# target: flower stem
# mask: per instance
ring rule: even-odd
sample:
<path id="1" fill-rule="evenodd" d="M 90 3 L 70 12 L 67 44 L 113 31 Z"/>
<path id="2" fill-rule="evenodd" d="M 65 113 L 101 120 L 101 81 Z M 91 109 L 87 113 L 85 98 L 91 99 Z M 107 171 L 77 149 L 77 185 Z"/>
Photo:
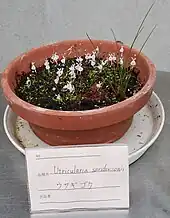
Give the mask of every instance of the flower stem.
<path id="1" fill-rule="evenodd" d="M 150 37 L 156 28 L 157 26 L 156 24 L 152 29 L 145 41 L 142 46 L 137 56 L 139 56 L 139 55 L 143 49 Z"/>
<path id="2" fill-rule="evenodd" d="M 127 62 L 131 53 L 131 51 L 138 37 L 142 31 L 144 27 L 143 26 L 144 23 L 149 14 L 156 2 L 156 0 L 151 4 L 151 5 L 145 15 L 138 29 L 133 41 L 132 42 L 131 47 L 130 45 L 130 49 L 127 56 Z"/>
<path id="3" fill-rule="evenodd" d="M 86 33 L 87 36 L 92 45 L 94 49 L 96 49 L 94 44 L 91 39 L 89 35 Z"/>

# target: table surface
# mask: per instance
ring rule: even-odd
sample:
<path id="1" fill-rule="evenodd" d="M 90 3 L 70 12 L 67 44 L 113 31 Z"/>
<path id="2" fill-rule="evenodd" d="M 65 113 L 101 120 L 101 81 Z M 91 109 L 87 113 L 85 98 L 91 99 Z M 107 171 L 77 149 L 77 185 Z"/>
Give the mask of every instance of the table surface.
<path id="1" fill-rule="evenodd" d="M 155 91 L 161 99 L 165 109 L 166 119 L 162 133 L 154 144 L 139 160 L 130 166 L 130 208 L 127 216 L 121 215 L 121 217 L 136 218 L 170 218 L 170 146 L 169 142 L 170 126 L 170 97 L 169 93 L 170 87 L 170 73 L 166 72 L 157 72 L 157 82 L 155 87 Z M 6 104 L 1 91 L 0 100 L 0 114 L 1 118 L 0 123 L 0 218 L 25 218 L 30 217 L 28 201 L 27 186 L 27 179 L 25 163 L 25 158 L 9 141 L 4 132 L 3 125 L 3 120 L 2 120 Z M 96 218 L 113 216 L 112 212 L 109 212 L 105 215 L 98 213 L 93 213 L 93 215 L 84 215 L 84 217 L 91 217 Z M 61 214 L 62 217 L 83 217 L 83 215 L 69 214 Z M 52 217 L 50 216 L 39 216 L 42 217 Z M 119 215 L 115 217 L 120 217 Z"/>

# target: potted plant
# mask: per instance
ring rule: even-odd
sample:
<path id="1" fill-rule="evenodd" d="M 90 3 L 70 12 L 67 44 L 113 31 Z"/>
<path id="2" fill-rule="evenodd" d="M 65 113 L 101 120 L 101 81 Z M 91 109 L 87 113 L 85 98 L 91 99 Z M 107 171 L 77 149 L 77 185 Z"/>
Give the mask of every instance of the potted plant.
<path id="1" fill-rule="evenodd" d="M 88 39 L 86 40 L 77 40 L 63 41 L 33 49 L 19 56 L 10 63 L 3 73 L 1 81 L 3 91 L 8 103 L 14 112 L 21 117 L 29 122 L 31 128 L 38 137 L 50 145 L 92 144 L 113 142 L 122 137 L 129 128 L 132 122 L 134 116 L 148 101 L 152 93 L 156 77 L 156 71 L 152 62 L 141 51 L 155 28 L 154 27 L 144 43 L 140 51 L 133 48 L 134 43 L 142 30 L 144 21 L 153 6 L 152 5 L 144 18 L 130 47 L 117 42 L 113 31 L 115 41 L 95 40 Z"/>

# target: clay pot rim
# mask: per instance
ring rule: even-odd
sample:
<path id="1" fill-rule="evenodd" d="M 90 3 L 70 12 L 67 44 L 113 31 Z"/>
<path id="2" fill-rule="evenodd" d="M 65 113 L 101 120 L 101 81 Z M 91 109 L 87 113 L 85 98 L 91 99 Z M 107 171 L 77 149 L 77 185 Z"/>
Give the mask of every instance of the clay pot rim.
<path id="1" fill-rule="evenodd" d="M 90 41 L 87 39 L 80 39 L 76 40 L 66 40 L 58 41 L 54 43 L 40 46 L 23 53 L 11 61 L 7 67 L 2 74 L 1 81 L 1 85 L 9 102 L 12 104 L 14 103 L 18 105 L 22 105 L 22 107 L 28 111 L 32 111 L 37 112 L 41 115 L 47 114 L 51 116 L 63 116 L 67 117 L 72 116 L 87 116 L 95 114 L 101 114 L 109 112 L 107 111 L 112 111 L 117 110 L 124 107 L 130 106 L 130 104 L 138 99 L 139 99 L 149 91 L 150 91 L 153 86 L 155 82 L 156 78 L 155 66 L 149 58 L 141 52 L 140 54 L 146 62 L 148 66 L 149 70 L 149 77 L 146 83 L 141 90 L 131 97 L 121 102 L 119 102 L 115 104 L 96 109 L 80 111 L 67 111 L 53 110 L 39 107 L 31 104 L 21 99 L 13 92 L 8 83 L 7 75 L 13 65 L 20 60 L 22 60 L 24 56 L 29 55 L 33 52 L 42 48 L 48 48 L 58 44 L 72 42 L 73 44 L 82 43 L 80 42 Z M 107 43 L 112 44 L 116 43 L 114 41 L 106 40 L 93 40 L 94 43 L 100 44 Z M 140 51 L 138 50 L 133 48 L 132 51 L 133 53 L 137 53 Z M 122 46 L 129 49 L 129 46 L 125 45 Z"/>

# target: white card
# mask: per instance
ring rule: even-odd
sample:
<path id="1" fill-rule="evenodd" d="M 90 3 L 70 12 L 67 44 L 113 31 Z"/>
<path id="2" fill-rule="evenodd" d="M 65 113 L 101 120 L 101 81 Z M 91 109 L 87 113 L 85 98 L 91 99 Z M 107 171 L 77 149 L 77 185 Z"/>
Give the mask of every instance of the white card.
<path id="1" fill-rule="evenodd" d="M 128 147 L 123 145 L 117 145 L 107 144 L 95 146 L 97 145 L 75 147 L 35 148 L 26 149 L 26 154 L 29 192 L 32 212 L 41 211 L 58 210 L 56 211 L 71 210 L 95 209 L 124 208 L 129 208 L 129 175 L 128 152 Z"/>

